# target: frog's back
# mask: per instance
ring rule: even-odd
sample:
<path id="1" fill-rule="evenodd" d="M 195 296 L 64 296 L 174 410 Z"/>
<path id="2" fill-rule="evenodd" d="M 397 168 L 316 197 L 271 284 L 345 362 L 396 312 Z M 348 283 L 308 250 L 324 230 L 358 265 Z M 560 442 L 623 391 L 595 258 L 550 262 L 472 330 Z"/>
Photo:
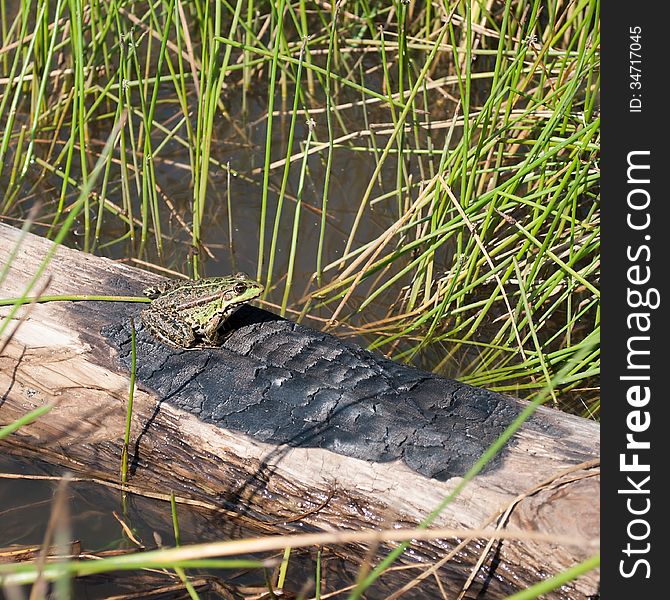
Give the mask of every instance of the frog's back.
<path id="1" fill-rule="evenodd" d="M 218 293 L 234 282 L 227 277 L 213 277 L 195 281 L 184 280 L 173 286 L 168 290 L 162 294 L 156 299 L 172 304 L 193 301 Z"/>

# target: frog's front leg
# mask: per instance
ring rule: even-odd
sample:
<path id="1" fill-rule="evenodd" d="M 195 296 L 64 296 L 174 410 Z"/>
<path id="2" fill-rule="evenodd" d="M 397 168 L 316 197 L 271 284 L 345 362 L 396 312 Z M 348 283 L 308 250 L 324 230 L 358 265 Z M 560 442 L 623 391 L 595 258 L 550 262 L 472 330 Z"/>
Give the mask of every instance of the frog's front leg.
<path id="1" fill-rule="evenodd" d="M 223 320 L 223 316 L 217 314 L 208 321 L 203 330 L 204 336 L 208 343 L 213 346 L 218 346 L 222 343 L 222 338 L 219 332 L 219 328 Z"/>
<path id="2" fill-rule="evenodd" d="M 177 314 L 172 312 L 166 313 L 153 310 L 149 308 L 141 311 L 141 319 L 144 326 L 158 339 L 167 345 L 177 348 L 190 348 L 195 345 L 197 338 L 191 326 L 179 318 Z"/>

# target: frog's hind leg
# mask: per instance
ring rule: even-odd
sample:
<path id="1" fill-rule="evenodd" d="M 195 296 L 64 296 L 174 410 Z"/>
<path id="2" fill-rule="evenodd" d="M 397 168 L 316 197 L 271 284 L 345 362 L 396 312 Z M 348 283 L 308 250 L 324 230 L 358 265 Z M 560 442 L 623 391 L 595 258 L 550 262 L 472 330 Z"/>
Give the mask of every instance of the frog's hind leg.
<path id="1" fill-rule="evenodd" d="M 184 285 L 185 281 L 179 280 L 165 280 L 153 285 L 148 287 L 143 290 L 143 294 L 151 299 L 155 299 L 177 287 Z"/>
<path id="2" fill-rule="evenodd" d="M 141 317 L 142 323 L 150 332 L 153 336 L 163 343 L 174 348 L 191 348 L 196 344 L 197 338 L 192 328 L 187 324 L 177 319 L 154 319 L 145 317 L 145 311 L 141 311 Z"/>

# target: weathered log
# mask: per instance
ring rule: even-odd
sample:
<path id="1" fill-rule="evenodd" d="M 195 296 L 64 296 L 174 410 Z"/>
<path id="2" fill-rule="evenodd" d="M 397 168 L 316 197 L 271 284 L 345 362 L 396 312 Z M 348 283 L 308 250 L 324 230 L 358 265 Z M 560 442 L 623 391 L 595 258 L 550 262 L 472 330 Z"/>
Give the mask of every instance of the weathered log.
<path id="1" fill-rule="evenodd" d="M 119 467 L 129 385 L 130 318 L 137 328 L 137 390 L 133 412 L 132 484 L 147 490 L 165 491 L 275 522 L 295 519 L 312 528 L 355 530 L 379 526 L 416 525 L 441 502 L 475 461 L 526 405 L 521 401 L 388 361 L 353 345 L 255 308 L 242 309 L 234 316 L 233 331 L 220 348 L 182 351 L 165 347 L 143 331 L 137 317 L 142 304 L 90 302 L 52 302 L 22 307 L 14 319 L 13 334 L 0 359 L 0 426 L 50 401 L 56 404 L 48 414 L 11 435 L 4 448 L 38 453 L 40 458 L 116 482 Z M 472 597 L 486 588 L 486 598 L 497 598 L 566 569 L 593 554 L 599 531 L 599 426 L 594 422 L 542 407 L 519 430 L 497 458 L 436 519 L 435 526 L 477 530 L 501 510 L 514 506 L 504 525 L 508 531 L 531 531 L 572 538 L 578 543 L 561 545 L 537 541 L 499 541 L 473 582 Z M 135 296 L 158 277 L 129 266 L 60 247 L 41 279 L 45 294 L 106 294 Z M 9 274 L 0 288 L 0 297 L 19 297 L 52 243 L 28 233 L 12 258 Z M 482 540 L 470 542 L 439 571 L 445 589 L 456 593 L 482 552 Z M 556 598 L 584 598 L 596 592 L 598 573 L 592 571 L 552 594 Z M 0 224 L 0 263 L 6 263 L 20 236 L 16 229 Z M 451 539 L 421 544 L 421 555 L 434 560 L 456 544 Z"/>

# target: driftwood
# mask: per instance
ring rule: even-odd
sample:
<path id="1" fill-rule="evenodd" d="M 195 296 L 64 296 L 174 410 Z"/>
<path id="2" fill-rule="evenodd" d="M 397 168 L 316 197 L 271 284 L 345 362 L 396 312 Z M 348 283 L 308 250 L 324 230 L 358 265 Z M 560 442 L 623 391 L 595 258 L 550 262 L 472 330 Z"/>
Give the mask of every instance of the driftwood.
<path id="1" fill-rule="evenodd" d="M 467 386 L 391 362 L 339 340 L 256 309 L 237 311 L 235 330 L 220 349 L 180 351 L 164 347 L 142 331 L 137 314 L 144 304 L 88 302 L 37 303 L 20 308 L 1 343 L 13 333 L 0 358 L 0 427 L 48 402 L 55 404 L 49 413 L 11 435 L 2 448 L 27 454 L 109 481 L 117 482 L 129 386 L 130 317 L 137 327 L 137 385 L 133 412 L 130 485 L 242 513 L 273 526 L 298 520 L 310 529 L 350 530 L 416 525 L 448 495 L 475 460 L 526 405 L 521 401 Z M 594 554 L 599 532 L 599 426 L 594 422 L 542 407 L 519 430 L 497 458 L 438 517 L 433 526 L 464 530 L 486 527 L 497 513 L 512 508 L 503 525 L 506 532 L 539 532 L 562 539 L 560 544 L 537 540 L 497 540 L 465 597 L 498 598 L 555 574 Z M 140 295 L 140 289 L 159 278 L 135 268 L 60 247 L 31 294 Z M 0 298 L 20 296 L 52 243 L 28 233 L 13 257 L 9 274 L 0 287 Z M 455 595 L 479 558 L 486 540 L 470 541 L 437 572 L 445 590 Z M 585 598 L 597 591 L 598 571 L 592 571 L 551 594 L 555 598 Z M 16 229 L 0 224 L 0 264 L 6 264 L 21 235 Z M 423 542 L 418 546 L 421 557 L 436 561 L 457 543 L 452 539 Z"/>

